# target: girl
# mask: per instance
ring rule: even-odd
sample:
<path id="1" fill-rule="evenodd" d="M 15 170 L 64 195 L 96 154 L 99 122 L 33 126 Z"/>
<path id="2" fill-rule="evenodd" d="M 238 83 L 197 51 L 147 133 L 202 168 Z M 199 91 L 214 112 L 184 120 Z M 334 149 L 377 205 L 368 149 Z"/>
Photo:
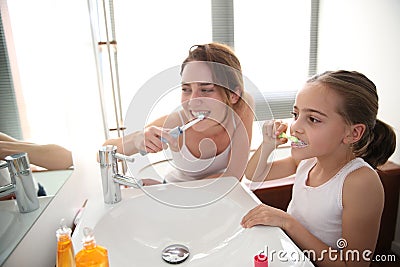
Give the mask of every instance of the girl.
<path id="1" fill-rule="evenodd" d="M 253 114 L 252 109 L 252 101 L 244 91 L 240 62 L 228 46 L 217 43 L 193 46 L 181 67 L 182 85 L 181 104 L 183 109 L 160 118 L 146 126 L 143 131 L 137 131 L 122 138 L 108 140 L 104 145 L 116 145 L 119 153 L 123 151 L 127 154 L 132 154 L 142 151 L 155 153 L 167 148 L 166 144 L 161 141 L 161 137 L 166 139 L 172 152 L 172 164 L 174 168 L 166 177 L 166 181 L 171 182 L 226 176 L 234 176 L 239 179 L 243 176 L 248 157 L 252 131 Z M 170 136 L 167 132 L 173 128 L 187 123 L 203 114 L 206 118 L 188 129 L 176 139 Z M 146 180 L 146 184 L 153 183 Z"/>
<path id="2" fill-rule="evenodd" d="M 268 156 L 276 146 L 286 143 L 289 139 L 277 137 L 286 130 L 288 126 L 277 121 L 265 123 L 263 131 L 263 142 L 250 160 L 245 175 L 254 181 L 270 180 L 291 175 L 296 173 L 292 196 L 287 212 L 265 205 L 260 205 L 249 212 L 242 220 L 243 227 L 247 228 L 259 224 L 281 227 L 301 249 L 313 251 L 317 257 L 310 259 L 317 261 L 318 266 L 369 266 L 368 258 L 362 257 L 362 253 L 366 251 L 367 257 L 371 257 L 376 244 L 384 201 L 384 191 L 378 175 L 374 169 L 386 162 L 395 149 L 395 134 L 392 128 L 376 118 L 378 109 L 378 97 L 374 83 L 361 73 L 342 71 L 329 71 L 311 78 L 297 94 L 293 111 L 294 120 L 290 128 L 291 135 L 297 138 L 291 145 L 291 157 L 267 164 Z M 358 250 L 360 256 L 359 260 L 353 260 L 346 251 Z M 328 251 L 335 252 L 339 258 L 329 257 Z"/>

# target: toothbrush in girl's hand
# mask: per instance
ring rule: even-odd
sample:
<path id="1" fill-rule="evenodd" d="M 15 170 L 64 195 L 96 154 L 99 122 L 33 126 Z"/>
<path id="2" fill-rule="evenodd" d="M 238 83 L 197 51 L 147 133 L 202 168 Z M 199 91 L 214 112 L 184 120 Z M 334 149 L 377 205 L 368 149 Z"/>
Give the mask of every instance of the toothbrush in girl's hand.
<path id="1" fill-rule="evenodd" d="M 178 138 L 179 134 L 180 135 L 186 130 L 202 120 L 205 119 L 205 115 L 201 114 L 195 119 L 182 126 L 178 126 L 169 131 L 168 134 L 172 136 L 174 138 Z M 160 137 L 160 140 L 164 143 L 168 143 L 167 139 Z M 145 151 L 140 151 L 141 156 L 142 155 L 146 155 L 148 153 Z"/>
<path id="2" fill-rule="evenodd" d="M 300 141 L 299 140 L 298 138 L 293 136 L 289 136 L 284 132 L 283 132 L 277 137 L 280 138 L 285 138 L 291 141 L 292 142 L 296 143 Z"/>

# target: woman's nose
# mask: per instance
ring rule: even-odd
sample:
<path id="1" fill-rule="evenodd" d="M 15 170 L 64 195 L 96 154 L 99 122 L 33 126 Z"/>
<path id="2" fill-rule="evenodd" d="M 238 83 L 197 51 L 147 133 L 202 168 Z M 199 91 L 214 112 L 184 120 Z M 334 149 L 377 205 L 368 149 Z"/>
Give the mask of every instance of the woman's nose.
<path id="1" fill-rule="evenodd" d="M 196 90 L 194 90 L 191 95 L 189 101 L 189 105 L 198 105 L 202 103 L 201 96 Z"/>

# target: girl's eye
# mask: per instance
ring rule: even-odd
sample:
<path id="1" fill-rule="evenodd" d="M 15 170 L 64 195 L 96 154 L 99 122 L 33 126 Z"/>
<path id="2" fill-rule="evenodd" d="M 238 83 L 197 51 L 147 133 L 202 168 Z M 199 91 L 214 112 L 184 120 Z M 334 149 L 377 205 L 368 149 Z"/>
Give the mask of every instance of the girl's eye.
<path id="1" fill-rule="evenodd" d="M 322 122 L 320 120 L 314 117 L 309 117 L 309 120 L 313 123 L 317 123 Z"/>
<path id="2" fill-rule="evenodd" d="M 293 111 L 292 113 L 291 111 L 292 116 L 294 119 L 295 121 L 298 117 L 298 114 L 297 113 Z"/>

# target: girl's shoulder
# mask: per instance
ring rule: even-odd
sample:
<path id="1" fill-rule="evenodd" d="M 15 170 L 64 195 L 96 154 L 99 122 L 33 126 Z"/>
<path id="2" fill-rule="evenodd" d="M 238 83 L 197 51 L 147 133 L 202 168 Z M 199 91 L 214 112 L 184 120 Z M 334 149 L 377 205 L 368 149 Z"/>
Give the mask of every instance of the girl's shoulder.
<path id="1" fill-rule="evenodd" d="M 382 183 L 378 174 L 375 170 L 368 166 L 363 166 L 356 169 L 348 174 L 344 182 L 343 189 L 343 193 L 350 192 L 348 193 L 374 191 L 378 190 L 383 192 L 383 187 Z"/>

